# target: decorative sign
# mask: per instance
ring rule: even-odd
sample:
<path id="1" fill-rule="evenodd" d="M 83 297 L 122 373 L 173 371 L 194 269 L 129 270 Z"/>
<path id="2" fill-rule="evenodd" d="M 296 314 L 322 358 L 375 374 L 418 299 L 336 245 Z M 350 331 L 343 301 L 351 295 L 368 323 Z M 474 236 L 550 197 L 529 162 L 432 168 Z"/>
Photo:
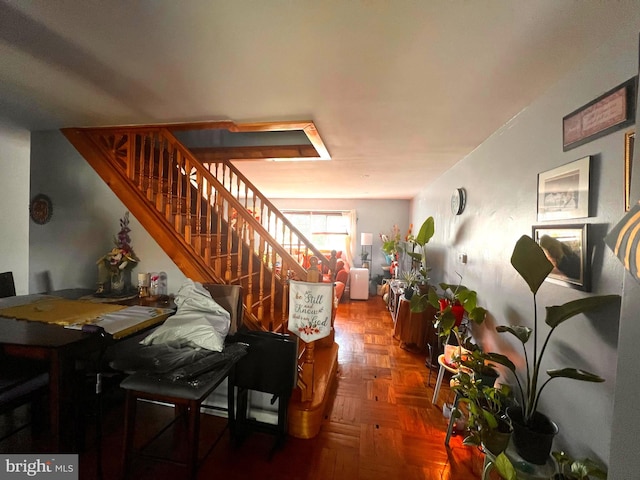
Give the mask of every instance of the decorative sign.
<path id="1" fill-rule="evenodd" d="M 637 86 L 637 75 L 563 118 L 563 150 L 566 151 L 631 124 L 635 121 L 635 94 Z"/>
<path id="2" fill-rule="evenodd" d="M 288 329 L 304 341 L 309 342 L 326 337 L 331 333 L 331 320 L 333 301 L 333 283 L 313 283 L 290 280 L 289 311 Z"/>

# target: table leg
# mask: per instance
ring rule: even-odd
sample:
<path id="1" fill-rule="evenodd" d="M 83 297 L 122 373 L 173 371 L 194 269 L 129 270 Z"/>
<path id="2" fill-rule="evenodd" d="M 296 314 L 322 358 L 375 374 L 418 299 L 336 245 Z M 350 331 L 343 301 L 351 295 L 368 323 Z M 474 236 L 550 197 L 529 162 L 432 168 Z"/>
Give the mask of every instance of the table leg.
<path id="1" fill-rule="evenodd" d="M 439 392 L 444 375 L 445 370 L 443 366 L 440 366 L 434 390 L 434 394 L 432 400 L 432 404 L 436 404 L 438 398 Z"/>
<path id="2" fill-rule="evenodd" d="M 78 406 L 75 401 L 76 393 L 74 386 L 74 370 L 73 361 L 56 349 L 51 353 L 50 366 L 50 402 L 51 432 L 54 452 L 72 452 L 76 445 L 78 430 L 78 424 L 76 416 L 76 410 Z"/>

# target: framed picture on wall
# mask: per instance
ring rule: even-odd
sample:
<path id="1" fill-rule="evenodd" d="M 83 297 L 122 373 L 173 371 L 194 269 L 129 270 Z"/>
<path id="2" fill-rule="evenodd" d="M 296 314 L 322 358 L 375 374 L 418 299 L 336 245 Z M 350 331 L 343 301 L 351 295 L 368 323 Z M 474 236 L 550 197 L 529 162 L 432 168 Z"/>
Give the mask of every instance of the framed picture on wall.
<path id="1" fill-rule="evenodd" d="M 633 130 L 625 134 L 625 147 L 624 170 L 624 188 L 625 186 L 624 195 L 625 212 L 629 211 L 631 207 L 630 202 L 630 193 L 631 180 L 633 157 L 635 134 Z"/>
<path id="2" fill-rule="evenodd" d="M 563 118 L 563 150 L 567 151 L 571 149 L 634 123 L 635 119 L 635 103 L 638 77 L 635 76 L 621 84 Z"/>
<path id="3" fill-rule="evenodd" d="M 532 226 L 532 237 L 543 249 L 547 257 L 555 267 L 546 280 L 553 283 L 585 291 L 590 291 L 590 272 L 588 258 L 588 247 L 587 240 L 588 224 L 578 224 L 574 225 Z"/>
<path id="4" fill-rule="evenodd" d="M 589 217 L 589 182 L 591 157 L 587 156 L 554 169 L 538 174 L 538 204 L 537 215 L 538 221 L 574 219 Z"/>

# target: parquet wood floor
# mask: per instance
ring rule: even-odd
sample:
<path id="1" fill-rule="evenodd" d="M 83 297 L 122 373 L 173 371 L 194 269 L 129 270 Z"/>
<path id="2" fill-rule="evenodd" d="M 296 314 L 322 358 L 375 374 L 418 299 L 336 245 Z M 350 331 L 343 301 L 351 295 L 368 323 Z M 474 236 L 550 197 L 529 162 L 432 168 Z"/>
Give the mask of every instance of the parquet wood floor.
<path id="1" fill-rule="evenodd" d="M 429 386 L 429 371 L 425 365 L 426 351 L 416 352 L 403 349 L 393 337 L 393 323 L 381 297 L 377 296 L 365 301 L 348 301 L 340 304 L 336 321 L 336 340 L 339 345 L 339 367 L 334 401 L 329 405 L 319 436 L 308 440 L 288 438 L 283 447 L 270 458 L 273 436 L 254 432 L 239 446 L 232 445 L 226 432 L 204 462 L 198 474 L 198 479 L 327 480 L 468 480 L 480 478 L 483 458 L 477 450 L 462 445 L 462 436 L 453 436 L 448 449 L 444 444 L 447 422 L 442 413 L 442 403 L 454 400 L 445 380 L 436 406 L 431 404 L 437 371 L 432 372 Z M 102 448 L 102 477 L 107 480 L 119 478 L 123 423 L 121 406 L 114 405 L 105 413 Z M 177 465 L 137 460 L 133 478 L 155 480 L 184 478 L 184 470 Z M 173 415 L 172 409 L 158 405 L 144 404 L 139 406 L 138 435 L 141 439 Z M 98 479 L 95 442 L 89 441 L 88 450 L 80 455 L 80 479 Z M 202 429 L 204 447 L 225 429 L 226 420 L 205 414 Z M 11 438 L 11 446 L 0 444 L 1 451 L 35 451 L 25 438 L 30 437 L 27 429 Z M 171 434 L 153 450 L 176 448 Z"/>

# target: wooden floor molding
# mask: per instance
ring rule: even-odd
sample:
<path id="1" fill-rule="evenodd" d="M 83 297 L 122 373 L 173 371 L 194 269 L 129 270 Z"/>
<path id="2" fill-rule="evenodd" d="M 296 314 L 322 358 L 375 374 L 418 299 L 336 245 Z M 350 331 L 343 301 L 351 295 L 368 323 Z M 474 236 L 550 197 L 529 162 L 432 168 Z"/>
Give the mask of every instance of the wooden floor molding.
<path id="1" fill-rule="evenodd" d="M 309 440 L 289 436 L 282 447 L 270 456 L 275 437 L 264 433 L 253 433 L 240 445 L 232 445 L 226 432 L 200 467 L 198 479 L 244 480 L 249 479 L 276 480 L 480 480 L 483 458 L 476 448 L 463 446 L 461 435 L 453 436 L 448 449 L 444 444 L 447 422 L 442 413 L 443 402 L 452 402 L 453 395 L 444 381 L 437 406 L 431 404 L 437 371 L 430 372 L 425 366 L 426 352 L 405 351 L 393 337 L 393 323 L 381 297 L 373 297 L 367 301 L 349 301 L 340 304 L 335 322 L 338 364 L 334 395 L 322 414 L 319 433 Z M 105 411 L 101 457 L 102 478 L 107 480 L 120 478 L 123 421 L 122 404 L 115 401 Z M 137 442 L 141 444 L 164 422 L 173 418 L 172 410 L 162 405 L 142 404 L 138 407 Z M 43 453 L 47 451 L 47 434 L 33 436 L 28 427 L 0 444 L 0 453 Z M 180 480 L 184 478 L 184 468 L 171 464 L 139 460 L 134 463 L 134 478 L 144 480 Z M 99 479 L 96 436 L 92 430 L 87 433 L 87 448 L 80 455 L 80 480 Z M 225 428 L 226 419 L 204 414 L 201 441 L 202 454 Z M 183 443 L 178 429 L 167 431 L 153 450 L 179 456 Z"/>

